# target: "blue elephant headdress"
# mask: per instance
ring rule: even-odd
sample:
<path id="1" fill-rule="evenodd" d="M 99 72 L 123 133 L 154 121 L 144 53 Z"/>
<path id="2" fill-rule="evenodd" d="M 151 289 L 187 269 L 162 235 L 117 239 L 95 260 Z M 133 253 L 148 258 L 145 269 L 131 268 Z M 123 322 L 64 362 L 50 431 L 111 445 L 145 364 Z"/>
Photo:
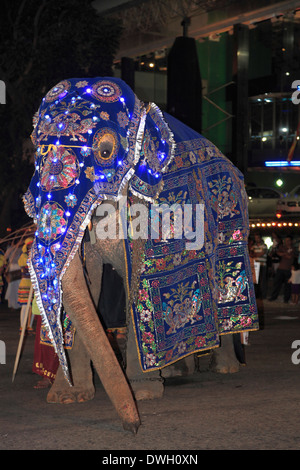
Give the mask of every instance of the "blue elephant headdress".
<path id="1" fill-rule="evenodd" d="M 67 368 L 64 352 L 60 315 L 62 302 L 61 283 L 62 276 L 77 250 L 94 208 L 104 199 L 118 199 L 124 186 L 128 181 L 132 192 L 148 200 L 153 201 L 162 188 L 162 174 L 174 155 L 175 146 L 173 136 L 159 109 L 152 103 L 147 106 L 138 99 L 130 88 L 121 79 L 104 77 L 89 79 L 71 79 L 62 81 L 51 89 L 44 98 L 34 118 L 34 130 L 31 137 L 36 147 L 35 172 L 24 198 L 25 208 L 29 216 L 34 218 L 37 228 L 29 262 L 29 268 L 39 309 L 66 374 Z"/>

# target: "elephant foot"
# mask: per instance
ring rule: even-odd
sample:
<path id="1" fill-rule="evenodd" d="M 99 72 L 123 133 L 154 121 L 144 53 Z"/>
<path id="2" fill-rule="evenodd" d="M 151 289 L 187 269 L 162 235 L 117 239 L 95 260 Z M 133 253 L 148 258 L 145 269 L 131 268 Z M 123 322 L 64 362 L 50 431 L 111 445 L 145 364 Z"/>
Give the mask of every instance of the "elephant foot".
<path id="1" fill-rule="evenodd" d="M 235 353 L 233 339 L 233 335 L 229 334 L 221 336 L 221 346 L 218 348 L 213 350 L 212 358 L 210 368 L 214 372 L 224 374 L 233 373 L 237 373 L 239 370 L 239 362 Z"/>
<path id="2" fill-rule="evenodd" d="M 164 385 L 162 380 L 152 380 L 136 381 L 132 380 L 130 384 L 135 397 L 136 401 L 151 400 L 155 399 L 162 398 L 164 391 Z"/>
<path id="3" fill-rule="evenodd" d="M 233 365 L 223 364 L 224 365 L 216 364 L 215 364 L 213 360 L 210 368 L 213 372 L 222 374 L 235 373 L 239 372 L 239 365 L 238 363 Z"/>
<path id="4" fill-rule="evenodd" d="M 73 387 L 69 387 L 69 390 L 65 389 L 59 390 L 55 389 L 53 385 L 48 393 L 47 398 L 48 403 L 68 404 L 75 403 L 82 403 L 94 399 L 95 391 L 94 387 L 88 388 Z"/>
<path id="5" fill-rule="evenodd" d="M 163 378 L 168 378 L 192 375 L 195 371 L 195 362 L 194 355 L 190 355 L 178 361 L 171 365 L 166 367 L 161 370 L 161 374 Z"/>

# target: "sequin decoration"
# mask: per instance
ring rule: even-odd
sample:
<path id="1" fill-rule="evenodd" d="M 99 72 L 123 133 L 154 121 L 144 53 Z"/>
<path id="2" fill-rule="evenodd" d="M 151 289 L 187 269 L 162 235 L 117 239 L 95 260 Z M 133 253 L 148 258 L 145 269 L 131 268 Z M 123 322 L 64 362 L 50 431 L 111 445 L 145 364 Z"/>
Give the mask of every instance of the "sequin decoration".
<path id="1" fill-rule="evenodd" d="M 64 211 L 62 207 L 58 203 L 54 202 L 53 203 L 47 202 L 42 206 L 40 213 L 39 221 L 37 229 L 39 238 L 43 241 L 47 242 L 51 242 L 55 240 L 65 232 L 65 228 L 68 223 L 64 217 Z"/>
<path id="2" fill-rule="evenodd" d="M 63 98 L 67 93 L 71 86 L 71 84 L 68 80 L 64 80 L 55 86 L 50 90 L 49 91 L 45 97 L 46 102 L 50 102 L 54 101 L 59 98 Z"/>
<path id="3" fill-rule="evenodd" d="M 65 189 L 72 185 L 79 174 L 79 167 L 76 156 L 71 149 L 67 149 L 64 147 L 51 146 L 44 160 L 41 172 L 41 183 L 42 189 L 47 191 Z"/>
<path id="4" fill-rule="evenodd" d="M 92 89 L 93 91 L 93 96 L 100 101 L 107 102 L 105 103 L 110 103 L 118 101 L 122 94 L 122 92 L 120 88 L 116 83 L 109 81 L 101 80 L 93 85 Z"/>

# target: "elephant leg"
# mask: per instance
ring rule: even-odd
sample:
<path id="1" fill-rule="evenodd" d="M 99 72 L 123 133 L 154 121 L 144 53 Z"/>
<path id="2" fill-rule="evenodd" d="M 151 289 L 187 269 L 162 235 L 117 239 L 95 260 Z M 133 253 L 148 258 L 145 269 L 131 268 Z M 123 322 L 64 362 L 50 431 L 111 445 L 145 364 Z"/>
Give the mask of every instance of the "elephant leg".
<path id="1" fill-rule="evenodd" d="M 228 373 L 234 373 L 239 371 L 239 365 L 234 348 L 233 335 L 230 334 L 226 335 L 221 335 L 221 346 L 213 351 L 212 359 L 210 367 L 212 371 L 225 374 Z"/>
<path id="2" fill-rule="evenodd" d="M 161 370 L 161 374 L 163 378 L 168 378 L 182 376 L 187 376 L 192 375 L 195 371 L 195 359 L 193 354 L 192 354 L 166 367 Z"/>
<path id="3" fill-rule="evenodd" d="M 124 429 L 136 433 L 140 423 L 138 412 L 131 391 L 99 319 L 87 287 L 83 272 L 81 261 L 77 252 L 64 275 L 62 282 L 63 292 L 63 302 L 64 306 L 84 344 L 88 354 L 91 359 L 105 390 L 113 404 L 122 421 Z"/>
<path id="4" fill-rule="evenodd" d="M 68 404 L 76 402 L 81 403 L 93 399 L 95 392 L 90 358 L 84 346 L 81 341 L 80 336 L 76 333 L 73 349 L 68 351 L 68 355 L 71 366 L 71 374 L 74 386 L 71 387 L 66 380 L 63 372 L 60 366 L 57 372 L 55 380 L 47 396 L 47 403 L 53 403 Z"/>
<path id="5" fill-rule="evenodd" d="M 160 374 L 160 370 L 147 372 L 143 372 L 140 365 L 132 322 L 131 320 L 128 327 L 127 354 L 126 361 L 127 365 L 126 370 L 126 374 L 132 388 L 134 394 L 137 401 L 161 398 L 163 395 L 164 389 L 163 380 Z"/>

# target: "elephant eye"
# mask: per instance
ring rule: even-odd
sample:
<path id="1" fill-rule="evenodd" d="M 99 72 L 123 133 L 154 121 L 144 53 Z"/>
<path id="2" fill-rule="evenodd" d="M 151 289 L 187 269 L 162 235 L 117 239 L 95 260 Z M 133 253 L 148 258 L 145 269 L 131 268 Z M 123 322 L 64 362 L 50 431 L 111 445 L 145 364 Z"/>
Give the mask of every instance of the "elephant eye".
<path id="1" fill-rule="evenodd" d="M 100 146 L 100 154 L 103 159 L 107 159 L 109 158 L 111 154 L 113 149 L 113 145 L 109 144 L 111 143 L 103 142 Z"/>
<path id="2" fill-rule="evenodd" d="M 100 130 L 95 136 L 93 143 L 93 147 L 95 158 L 99 165 L 107 165 L 111 163 L 118 153 L 119 145 L 118 135 L 113 129 L 105 128 Z"/>
<path id="3" fill-rule="evenodd" d="M 111 133 L 106 133 L 101 136 L 101 137 L 98 142 L 98 153 L 99 157 L 105 160 L 110 158 L 110 156 L 114 153 L 116 145 L 115 136 Z"/>

